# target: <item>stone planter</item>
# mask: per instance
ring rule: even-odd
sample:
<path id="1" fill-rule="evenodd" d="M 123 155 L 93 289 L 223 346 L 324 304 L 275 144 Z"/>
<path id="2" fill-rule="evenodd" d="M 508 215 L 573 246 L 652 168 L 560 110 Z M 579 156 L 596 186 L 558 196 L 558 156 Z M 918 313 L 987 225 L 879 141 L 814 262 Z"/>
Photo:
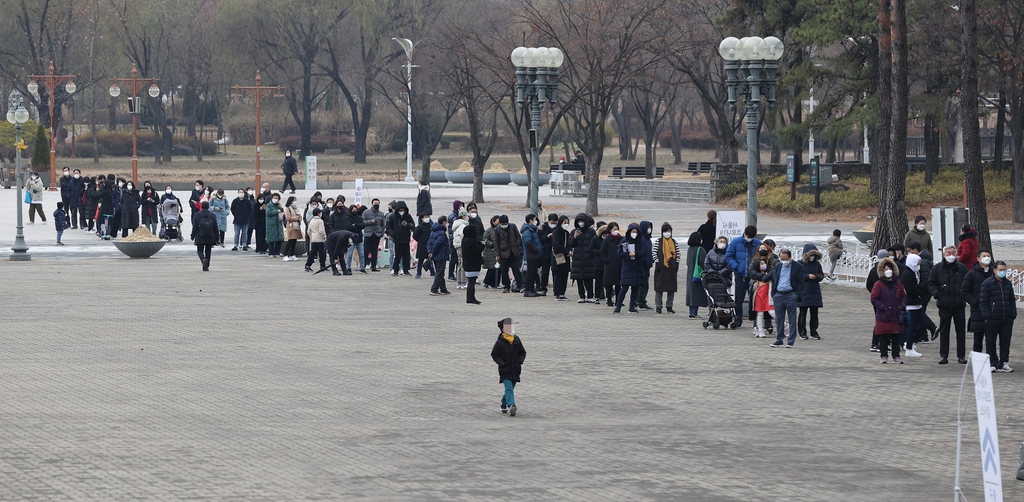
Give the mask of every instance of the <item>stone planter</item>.
<path id="1" fill-rule="evenodd" d="M 148 258 L 152 256 L 162 249 L 167 242 L 162 240 L 161 241 L 145 242 L 133 242 L 113 241 L 114 246 L 122 253 L 131 258 Z"/>

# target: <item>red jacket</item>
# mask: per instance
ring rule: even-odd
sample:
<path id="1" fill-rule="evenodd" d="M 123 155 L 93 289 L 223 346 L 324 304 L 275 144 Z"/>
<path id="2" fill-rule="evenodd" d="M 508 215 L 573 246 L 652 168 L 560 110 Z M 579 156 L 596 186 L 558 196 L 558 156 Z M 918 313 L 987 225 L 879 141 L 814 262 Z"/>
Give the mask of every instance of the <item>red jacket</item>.
<path id="1" fill-rule="evenodd" d="M 970 271 L 978 261 L 977 255 L 979 247 L 976 231 L 972 228 L 969 232 L 962 234 L 960 242 L 957 248 L 957 260 L 965 265 Z"/>

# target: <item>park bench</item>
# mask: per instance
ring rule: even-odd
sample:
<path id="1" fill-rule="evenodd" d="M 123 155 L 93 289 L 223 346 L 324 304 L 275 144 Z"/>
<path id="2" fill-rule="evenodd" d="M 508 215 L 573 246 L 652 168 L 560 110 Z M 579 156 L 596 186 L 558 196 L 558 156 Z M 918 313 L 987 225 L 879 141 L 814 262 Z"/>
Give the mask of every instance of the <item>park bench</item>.
<path id="1" fill-rule="evenodd" d="M 620 179 L 627 178 L 646 178 L 646 166 L 617 166 L 612 168 L 612 172 L 611 177 Z M 654 167 L 654 178 L 663 178 L 665 167 Z"/>
<path id="2" fill-rule="evenodd" d="M 692 173 L 693 175 L 697 175 L 701 173 L 710 173 L 711 170 L 714 163 L 712 162 L 688 162 L 687 171 Z"/>

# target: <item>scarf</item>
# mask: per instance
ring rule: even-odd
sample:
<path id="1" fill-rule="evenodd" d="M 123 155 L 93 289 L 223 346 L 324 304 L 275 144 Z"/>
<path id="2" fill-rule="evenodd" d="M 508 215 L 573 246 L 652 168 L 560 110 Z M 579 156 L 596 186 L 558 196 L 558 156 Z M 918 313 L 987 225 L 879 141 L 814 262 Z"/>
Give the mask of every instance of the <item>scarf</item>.
<path id="1" fill-rule="evenodd" d="M 676 248 L 673 239 L 662 238 L 661 245 L 662 252 L 663 256 L 663 263 L 666 268 L 670 267 L 670 263 L 675 260 L 676 256 Z"/>
<path id="2" fill-rule="evenodd" d="M 513 344 L 514 340 L 514 335 L 503 333 L 502 332 L 502 336 L 509 344 Z"/>

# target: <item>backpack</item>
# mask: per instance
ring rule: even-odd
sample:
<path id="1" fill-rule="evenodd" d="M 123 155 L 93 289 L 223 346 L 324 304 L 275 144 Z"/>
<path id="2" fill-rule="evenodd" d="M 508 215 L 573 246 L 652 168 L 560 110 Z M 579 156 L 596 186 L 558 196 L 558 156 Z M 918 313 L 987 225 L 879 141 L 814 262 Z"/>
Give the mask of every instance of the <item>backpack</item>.
<path id="1" fill-rule="evenodd" d="M 217 235 L 218 229 L 217 225 L 213 218 L 209 217 L 204 217 L 200 219 L 198 231 L 198 235 L 201 237 L 207 237 L 205 238 L 214 237 Z"/>

